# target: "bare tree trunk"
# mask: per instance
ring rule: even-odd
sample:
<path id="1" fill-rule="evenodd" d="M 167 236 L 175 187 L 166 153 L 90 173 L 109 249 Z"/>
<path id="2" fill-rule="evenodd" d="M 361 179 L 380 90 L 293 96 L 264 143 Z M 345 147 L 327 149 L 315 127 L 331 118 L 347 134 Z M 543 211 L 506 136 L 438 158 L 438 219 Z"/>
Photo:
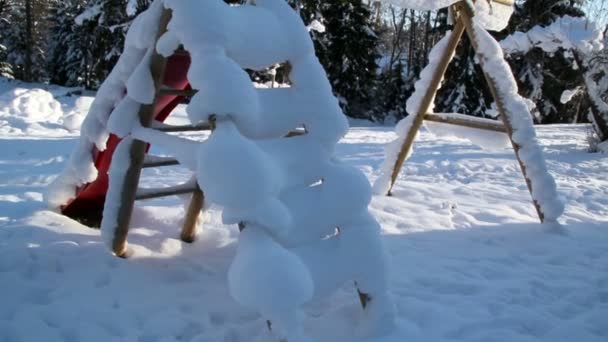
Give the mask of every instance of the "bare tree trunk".
<path id="1" fill-rule="evenodd" d="M 412 71 L 412 67 L 415 63 L 414 59 L 415 53 L 414 54 L 415 49 L 416 31 L 416 24 L 415 11 L 411 9 L 410 14 L 410 29 L 409 40 L 408 63 L 408 75 Z"/>
<path id="2" fill-rule="evenodd" d="M 427 11 L 426 19 L 424 45 L 424 59 L 423 61 L 425 65 L 427 64 L 430 50 L 431 41 L 430 37 L 431 29 L 431 11 Z"/>
<path id="3" fill-rule="evenodd" d="M 25 40 L 26 46 L 24 66 L 24 81 L 28 82 L 32 82 L 32 62 L 33 40 L 33 18 L 32 5 L 31 0 L 26 0 L 25 3 L 26 25 L 26 35 Z"/>

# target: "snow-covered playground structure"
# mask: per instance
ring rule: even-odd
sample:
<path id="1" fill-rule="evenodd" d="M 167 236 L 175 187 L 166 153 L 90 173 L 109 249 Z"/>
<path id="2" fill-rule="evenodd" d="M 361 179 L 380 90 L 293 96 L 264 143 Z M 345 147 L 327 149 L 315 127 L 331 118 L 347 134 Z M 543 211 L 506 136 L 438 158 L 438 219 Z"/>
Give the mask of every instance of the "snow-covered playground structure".
<path id="1" fill-rule="evenodd" d="M 564 210 L 564 206 L 558 196 L 555 181 L 548 171 L 533 126 L 532 116 L 526 100 L 519 95 L 517 85 L 510 68 L 504 59 L 504 53 L 499 44 L 486 30 L 501 30 L 505 28 L 513 12 L 514 0 L 433 0 L 429 1 L 403 0 L 385 0 L 386 2 L 420 10 L 436 9 L 449 6 L 455 28 L 445 36 L 431 51 L 428 65 L 422 72 L 413 94 L 407 102 L 407 110 L 410 115 L 401 121 L 397 126 L 396 131 L 399 137 L 386 147 L 386 156 L 381 175 L 374 185 L 376 193 L 391 195 L 391 190 L 397 179 L 404 163 L 412 153 L 412 145 L 424 121 L 430 116 L 436 116 L 433 111 L 435 97 L 462 36 L 466 32 L 476 52 L 478 60 L 496 104 L 504 129 L 510 140 L 532 198 L 536 211 L 541 222 L 555 223 Z M 485 120 L 470 118 L 471 126 L 483 127 Z M 463 115 L 457 115 L 460 121 L 467 120 Z"/>
<path id="2" fill-rule="evenodd" d="M 197 217 L 200 211 L 203 191 L 205 201 L 222 207 L 224 224 L 238 224 L 241 232 L 237 253 L 229 270 L 229 285 L 232 296 L 243 305 L 259 312 L 268 319 L 274 332 L 293 341 L 310 341 L 302 329 L 302 305 L 314 298 L 326 296 L 347 282 L 354 282 L 366 317 L 360 329 L 363 336 L 376 336 L 391 333 L 394 323 L 394 309 L 388 293 L 387 261 L 380 237 L 380 226 L 367 208 L 371 199 L 371 187 L 362 172 L 333 159 L 335 146 L 348 129 L 348 124 L 314 51 L 312 40 L 300 17 L 284 0 L 258 0 L 253 4 L 230 6 L 219 0 L 157 0 L 134 21 L 128 34 L 124 52 L 113 72 L 100 90 L 82 129 L 81 140 L 65 171 L 55 182 L 48 194 L 51 204 L 59 207 L 78 203 L 82 188 L 95 181 L 102 169 L 97 168 L 95 157 L 112 143 L 115 149 L 110 151 L 109 184 L 103 207 L 101 236 L 117 256 L 128 256 L 126 238 L 140 173 L 148 143 L 161 145 L 172 153 L 177 161 L 193 171 L 192 182 L 181 187 L 200 192 L 197 205 L 190 205 Z M 186 84 L 179 76 L 171 92 L 178 95 L 191 86 L 198 91 L 192 98 L 187 111 L 193 127 L 207 127 L 213 130 L 208 140 L 201 143 L 167 134 L 154 121 L 171 110 L 178 96 L 159 107 L 169 57 L 181 48 L 190 54 L 190 64 Z M 259 70 L 280 63 L 290 63 L 292 87 L 275 89 L 255 88 L 244 68 Z M 300 134 L 288 134 L 300 127 Z"/>

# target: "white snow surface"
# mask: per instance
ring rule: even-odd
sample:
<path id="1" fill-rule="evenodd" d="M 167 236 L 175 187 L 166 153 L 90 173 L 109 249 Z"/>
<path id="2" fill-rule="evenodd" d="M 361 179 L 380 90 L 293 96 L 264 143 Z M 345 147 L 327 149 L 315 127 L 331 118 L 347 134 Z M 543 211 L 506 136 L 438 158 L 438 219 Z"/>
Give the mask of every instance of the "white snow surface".
<path id="1" fill-rule="evenodd" d="M 434 136 L 423 130 L 417 140 L 417 151 L 405 166 L 392 197 L 374 196 L 370 212 L 379 219 L 392 270 L 389 275 L 399 330 L 391 337 L 372 341 L 421 341 L 604 342 L 608 337 L 606 287 L 608 283 L 608 156 L 587 152 L 587 125 L 538 126 L 538 138 L 544 149 L 548 166 L 567 205 L 562 217 L 563 235 L 547 231 L 538 221 L 512 151 L 490 152 L 464 141 Z M 178 236 L 184 213 L 183 201 L 177 197 L 137 202 L 131 226 L 130 245 L 135 251 L 132 259 L 123 260 L 108 254 L 99 232 L 46 209 L 41 194 L 64 166 L 78 137 L 59 126 L 36 131 L 31 137 L 18 130 L 4 130 L 0 142 L 0 318 L 0 341 L 116 341 L 279 342 L 279 337 L 266 331 L 266 317 L 238 304 L 229 293 L 228 270 L 236 252 L 240 235 L 236 227 L 223 225 L 220 210 L 212 205 L 208 211 L 198 241 L 191 245 L 180 242 Z M 352 285 L 346 285 L 330 297 L 304 305 L 304 332 L 317 342 L 362 341 L 352 329 L 364 316 Z M 336 148 L 336 157 L 357 168 L 372 180 L 378 177 L 384 145 L 397 137 L 390 127 L 380 127 L 359 121 Z M 153 188 L 188 181 L 191 170 L 181 167 L 145 170 L 141 185 Z M 188 124 L 184 106 L 169 118 L 171 124 Z M 62 108 L 73 108 L 77 97 L 59 97 Z M 168 150 L 153 145 L 152 154 L 166 155 Z"/>

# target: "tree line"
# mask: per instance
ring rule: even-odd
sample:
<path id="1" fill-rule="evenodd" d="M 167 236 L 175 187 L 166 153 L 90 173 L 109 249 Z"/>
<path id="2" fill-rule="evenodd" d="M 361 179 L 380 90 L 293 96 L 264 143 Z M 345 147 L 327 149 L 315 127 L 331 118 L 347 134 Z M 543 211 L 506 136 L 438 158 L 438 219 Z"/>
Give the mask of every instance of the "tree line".
<path id="1" fill-rule="evenodd" d="M 349 116 L 383 122 L 397 121 L 407 115 L 405 103 L 413 91 L 415 82 L 428 60 L 431 47 L 451 28 L 447 10 L 421 12 L 391 7 L 374 0 L 288 0 L 300 13 L 306 24 L 321 23 L 321 29 L 313 26 L 311 32 L 320 61 L 324 65 L 337 97 Z M 120 55 L 126 32 L 133 18 L 150 4 L 151 0 L 0 0 L 0 75 L 30 82 L 47 82 L 66 86 L 96 89 L 109 73 Z M 584 88 L 585 80 L 575 57 L 566 50 L 549 55 L 538 49 L 533 49 L 524 55 L 509 56 L 508 60 L 518 81 L 521 94 L 533 102 L 536 123 L 569 123 L 586 122 L 593 108 L 591 97 L 584 92 L 563 104 L 562 95 L 567 90 Z M 483 117 L 495 116 L 492 99 L 470 44 L 465 37 L 447 74 L 446 80 L 436 99 L 436 112 L 457 112 Z M 519 0 L 507 30 L 493 34 L 499 40 L 516 31 L 526 32 L 536 25 L 549 25 L 562 15 L 584 17 L 585 0 Z M 605 74 L 607 59 L 605 49 L 592 59 L 597 72 L 595 77 L 599 86 L 599 98 L 608 103 L 608 78 Z M 268 75 L 262 72 L 251 72 L 253 78 L 268 79 Z M 287 76 L 280 67 L 277 77 L 280 81 Z M 246 0 L 224 0 L 231 3 L 238 3 Z"/>

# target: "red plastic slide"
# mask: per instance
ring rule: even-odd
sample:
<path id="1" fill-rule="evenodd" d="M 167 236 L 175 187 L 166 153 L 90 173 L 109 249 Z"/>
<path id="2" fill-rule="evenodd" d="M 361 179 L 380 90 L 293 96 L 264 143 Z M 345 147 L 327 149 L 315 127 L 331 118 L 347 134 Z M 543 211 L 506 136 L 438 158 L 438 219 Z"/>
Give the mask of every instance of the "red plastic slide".
<path id="1" fill-rule="evenodd" d="M 98 171 L 98 176 L 96 180 L 90 183 L 84 185 L 77 189 L 76 197 L 67 204 L 62 207 L 62 213 L 67 216 L 75 218 L 86 218 L 97 222 L 101 221 L 102 214 L 109 181 L 108 174 L 114 151 L 121 139 L 112 134 L 107 141 L 107 147 L 105 151 L 99 151 L 96 149 L 90 152 L 94 155 L 95 165 Z M 190 60 L 189 56 L 174 55 L 168 59 L 167 66 L 163 83 L 167 87 L 175 89 L 191 89 L 187 78 L 187 74 L 190 64 Z M 154 114 L 155 120 L 162 122 L 166 119 L 176 106 L 184 100 L 184 96 L 166 95 L 158 98 L 156 102 Z"/>

